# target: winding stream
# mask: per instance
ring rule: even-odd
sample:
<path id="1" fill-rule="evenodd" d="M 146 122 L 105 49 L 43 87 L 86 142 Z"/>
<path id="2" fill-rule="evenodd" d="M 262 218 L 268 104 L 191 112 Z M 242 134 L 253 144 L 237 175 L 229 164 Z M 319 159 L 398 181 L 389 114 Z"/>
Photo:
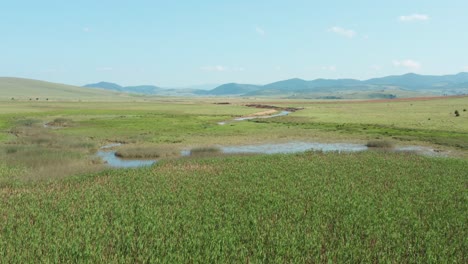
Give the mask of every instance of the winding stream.
<path id="1" fill-rule="evenodd" d="M 266 118 L 270 118 L 282 116 L 285 116 L 291 113 L 290 111 L 282 111 L 278 113 L 277 114 L 260 116 L 253 116 L 241 117 L 233 119 L 234 120 L 218 122 L 219 125 L 224 125 L 230 122 L 235 121 L 242 121 L 249 120 Z"/>
<path id="2" fill-rule="evenodd" d="M 109 167 L 120 168 L 132 168 L 148 166 L 155 164 L 158 161 L 156 160 L 130 159 L 125 159 L 115 156 L 116 151 L 110 150 L 114 147 L 117 147 L 123 145 L 120 143 L 111 143 L 100 148 L 96 155 L 102 159 Z"/>

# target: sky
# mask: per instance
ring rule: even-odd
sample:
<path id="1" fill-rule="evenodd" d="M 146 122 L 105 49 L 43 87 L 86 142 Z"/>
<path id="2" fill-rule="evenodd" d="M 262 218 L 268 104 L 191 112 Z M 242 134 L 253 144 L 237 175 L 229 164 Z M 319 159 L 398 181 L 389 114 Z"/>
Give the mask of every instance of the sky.
<path id="1" fill-rule="evenodd" d="M 106 81 L 127 85 L 150 84 L 165 87 L 184 87 L 201 84 L 219 84 L 231 82 L 261 84 L 292 78 L 311 80 L 318 78 L 351 78 L 360 79 L 408 73 L 442 75 L 468 71 L 468 0 L 448 0 L 339 1 L 289 0 L 285 1 L 239 0 L 228 1 L 214 0 L 179 1 L 107 0 L 54 1 L 48 0 L 0 0 L 0 76 L 21 77 L 77 85 Z"/>

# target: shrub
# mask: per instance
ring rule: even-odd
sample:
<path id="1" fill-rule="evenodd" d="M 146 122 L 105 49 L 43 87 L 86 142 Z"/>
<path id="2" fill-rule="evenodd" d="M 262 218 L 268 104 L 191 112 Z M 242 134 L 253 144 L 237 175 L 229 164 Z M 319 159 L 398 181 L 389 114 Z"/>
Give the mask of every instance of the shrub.
<path id="1" fill-rule="evenodd" d="M 456 109 L 454 113 L 456 117 L 460 116 L 458 109 L 457 111 Z"/>

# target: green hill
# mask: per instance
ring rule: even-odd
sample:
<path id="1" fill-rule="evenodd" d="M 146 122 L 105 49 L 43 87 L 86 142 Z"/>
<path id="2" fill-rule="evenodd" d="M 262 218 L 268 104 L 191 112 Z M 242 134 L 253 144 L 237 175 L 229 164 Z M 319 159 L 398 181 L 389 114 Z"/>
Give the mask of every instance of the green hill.
<path id="1" fill-rule="evenodd" d="M 100 89 L 88 89 L 70 85 L 60 84 L 30 79 L 6 77 L 0 77 L 0 100 L 10 100 L 13 98 L 16 100 L 37 100 L 41 101 L 48 100 L 106 100 L 122 97 L 127 97 L 127 95 L 121 95 L 120 93 L 112 92 Z"/>

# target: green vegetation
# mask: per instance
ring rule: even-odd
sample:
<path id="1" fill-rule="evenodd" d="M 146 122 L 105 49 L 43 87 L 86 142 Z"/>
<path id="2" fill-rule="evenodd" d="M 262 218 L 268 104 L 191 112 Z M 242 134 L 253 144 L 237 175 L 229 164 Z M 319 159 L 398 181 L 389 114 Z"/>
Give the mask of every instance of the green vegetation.
<path id="1" fill-rule="evenodd" d="M 418 262 L 423 263 L 466 262 L 468 197 L 466 189 L 468 162 L 463 160 L 427 158 L 413 155 L 368 152 L 356 154 L 337 154 L 309 153 L 297 155 L 246 156 L 203 159 L 184 159 L 161 162 L 153 167 L 135 170 L 115 170 L 49 183 L 3 187 L 1 191 L 0 213 L 3 217 L 0 233 L 0 258 L 6 262 L 159 262 L 265 262 L 269 263 L 334 262 Z"/>
<path id="2" fill-rule="evenodd" d="M 466 109 L 468 97 L 405 101 L 395 99 L 378 102 L 321 102 L 290 100 L 254 101 L 208 99 L 152 98 L 134 102 L 73 102 L 5 100 L 0 102 L 0 259 L 5 262 L 271 262 L 421 262 L 425 263 L 466 262 L 468 205 L 467 181 L 468 115 L 453 116 L 453 109 Z M 381 147 L 396 145 L 430 145 L 454 157 L 450 158 L 429 158 L 406 153 L 380 151 L 349 154 L 311 152 L 288 155 L 220 155 L 219 149 L 208 146 L 290 142 L 295 140 L 326 142 L 359 142 Z M 125 143 L 113 149 L 123 158 L 158 158 L 155 166 L 138 169 L 107 169 L 94 154 L 102 146 L 116 142 Z M 266 110 L 246 107 L 246 103 L 305 108 L 288 116 L 237 122 L 231 121 L 237 117 L 250 115 Z M 192 158 L 178 158 L 180 151 L 191 149 Z"/>

